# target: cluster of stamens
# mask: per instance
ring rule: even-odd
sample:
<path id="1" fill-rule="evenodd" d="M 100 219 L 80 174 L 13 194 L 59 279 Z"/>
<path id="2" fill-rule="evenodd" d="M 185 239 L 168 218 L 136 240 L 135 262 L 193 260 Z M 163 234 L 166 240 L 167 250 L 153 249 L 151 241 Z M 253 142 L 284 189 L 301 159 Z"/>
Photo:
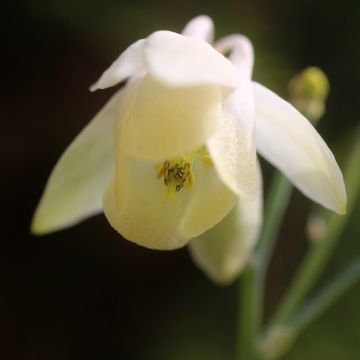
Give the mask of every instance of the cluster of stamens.
<path id="1" fill-rule="evenodd" d="M 158 179 L 163 178 L 163 182 L 167 189 L 167 197 L 175 199 L 175 193 L 180 192 L 184 188 L 191 188 L 194 183 L 195 179 L 194 173 L 192 169 L 194 162 L 198 157 L 202 161 L 205 166 L 212 166 L 212 162 L 210 157 L 205 147 L 202 147 L 194 151 L 187 153 L 183 156 L 169 160 L 167 160 L 157 166 L 156 170 Z"/>
<path id="2" fill-rule="evenodd" d="M 157 176 L 159 179 L 163 177 L 164 185 L 170 189 L 174 188 L 177 193 L 183 188 L 189 188 L 193 185 L 194 181 L 194 175 L 192 169 L 191 163 L 187 161 L 182 160 L 178 161 L 175 160 L 171 161 L 167 160 L 162 164 L 158 168 Z"/>

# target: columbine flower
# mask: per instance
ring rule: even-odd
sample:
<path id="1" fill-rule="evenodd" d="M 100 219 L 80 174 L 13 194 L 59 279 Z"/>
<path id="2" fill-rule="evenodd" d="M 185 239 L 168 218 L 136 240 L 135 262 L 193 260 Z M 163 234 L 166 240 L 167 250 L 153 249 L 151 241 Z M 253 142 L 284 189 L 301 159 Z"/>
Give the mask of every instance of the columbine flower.
<path id="1" fill-rule="evenodd" d="M 68 148 L 53 170 L 34 218 L 32 232 L 42 234 L 67 227 L 103 210 L 111 225 L 127 239 L 147 247 L 158 249 L 174 249 L 184 245 L 218 223 L 236 206 L 250 218 L 256 220 L 242 222 L 249 225 L 238 240 L 253 244 L 261 219 L 260 175 L 256 163 L 256 147 L 262 156 L 278 168 L 307 196 L 326 207 L 341 213 L 345 211 L 346 196 L 341 172 L 330 150 L 311 124 L 288 103 L 263 86 L 251 81 L 253 53 L 250 41 L 242 35 L 230 35 L 212 45 L 213 24 L 208 17 L 202 16 L 192 20 L 185 28 L 182 35 L 167 31 L 158 31 L 130 46 L 104 73 L 91 90 L 102 89 L 127 81 Z M 229 60 L 221 54 L 229 51 Z"/>

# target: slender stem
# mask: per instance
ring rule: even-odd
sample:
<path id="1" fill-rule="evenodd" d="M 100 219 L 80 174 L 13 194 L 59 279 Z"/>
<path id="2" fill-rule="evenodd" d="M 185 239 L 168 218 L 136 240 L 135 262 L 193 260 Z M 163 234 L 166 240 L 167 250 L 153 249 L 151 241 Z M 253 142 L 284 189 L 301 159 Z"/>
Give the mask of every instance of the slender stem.
<path id="1" fill-rule="evenodd" d="M 290 198 L 292 187 L 291 183 L 287 179 L 286 177 L 279 172 L 277 172 L 274 177 L 266 203 L 266 207 L 264 217 L 265 220 L 263 226 L 262 233 L 260 237 L 256 251 L 256 256 L 261 262 L 261 268 L 267 268 L 270 257 L 271 257 L 282 219 Z"/>
<path id="2" fill-rule="evenodd" d="M 347 223 L 349 216 L 339 216 L 333 213 L 329 217 L 327 226 L 327 230 L 324 238 L 313 244 L 302 263 L 293 281 L 272 320 L 270 324 L 284 323 L 294 312 L 302 302 L 305 297 L 313 287 L 318 280 L 336 245 L 340 235 Z M 349 199 L 348 204 L 348 214 L 350 214 L 358 196 L 360 189 L 360 173 L 359 169 L 360 159 L 360 141 L 358 141 L 352 153 L 348 164 L 345 178 L 347 186 L 347 191 Z"/>
<path id="3" fill-rule="evenodd" d="M 262 320 L 265 276 L 268 265 L 277 236 L 278 230 L 290 197 L 292 187 L 289 182 L 281 173 L 277 172 L 274 177 L 266 204 L 263 228 L 260 236 L 253 263 L 248 266 L 244 271 L 240 280 L 240 284 L 239 288 L 241 296 L 241 302 L 239 318 L 239 325 L 238 360 L 251 360 L 256 359 L 256 347 L 257 337 Z"/>
<path id="4" fill-rule="evenodd" d="M 238 354 L 238 360 L 255 360 L 255 343 L 257 335 L 257 313 L 256 315 L 254 304 L 257 300 L 256 282 L 255 275 L 256 273 L 250 264 L 243 272 L 239 286 L 241 296 L 241 300 L 239 318 L 239 329 Z"/>
<path id="5" fill-rule="evenodd" d="M 255 256 L 258 263 L 257 272 L 255 277 L 257 294 L 253 306 L 256 307 L 253 311 L 257 313 L 257 329 L 260 327 L 263 315 L 266 273 L 268 268 L 270 259 L 272 255 L 279 230 L 285 211 L 289 202 L 292 190 L 292 186 L 285 176 L 278 172 L 277 172 L 274 177 L 267 200 L 265 209 L 263 229 L 258 242 L 258 245 L 255 251 Z"/>
<path id="6" fill-rule="evenodd" d="M 348 290 L 360 279 L 360 257 L 337 276 L 311 298 L 284 323 L 278 323 L 270 328 L 262 339 L 262 345 L 261 352 L 266 359 L 276 360 L 282 358 L 289 349 L 296 338 L 308 325 L 315 321 L 327 310 Z"/>
<path id="7" fill-rule="evenodd" d="M 300 310 L 289 320 L 289 324 L 294 330 L 295 334 L 299 333 L 307 326 L 318 318 L 348 290 L 358 281 L 360 280 L 360 258 L 352 263 L 325 287 L 321 290 L 313 298 L 306 302 Z"/>

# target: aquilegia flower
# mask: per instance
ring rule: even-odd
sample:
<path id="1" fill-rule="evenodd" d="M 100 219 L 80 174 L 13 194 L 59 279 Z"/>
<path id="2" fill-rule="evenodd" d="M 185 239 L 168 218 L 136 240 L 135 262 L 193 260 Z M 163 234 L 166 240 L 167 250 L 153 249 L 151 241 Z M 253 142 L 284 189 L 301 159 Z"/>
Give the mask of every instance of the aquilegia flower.
<path id="1" fill-rule="evenodd" d="M 256 151 L 287 175 L 296 187 L 313 200 L 328 208 L 341 213 L 345 212 L 346 196 L 341 172 L 330 150 L 311 124 L 288 103 L 260 84 L 252 82 L 253 51 L 250 41 L 242 35 L 230 35 L 212 45 L 213 25 L 209 17 L 201 16 L 192 20 L 181 34 L 168 31 L 158 31 L 132 44 L 105 72 L 91 90 L 102 89 L 126 82 L 67 149 L 53 170 L 33 220 L 32 231 L 39 235 L 67 227 L 103 210 L 112 227 L 129 240 L 147 247 L 157 249 L 174 249 L 183 246 L 221 221 L 236 205 L 249 221 L 243 222 L 251 227 L 240 241 L 254 242 L 261 219 L 261 175 L 257 168 Z M 229 59 L 224 56 L 224 52 L 230 52 Z"/>

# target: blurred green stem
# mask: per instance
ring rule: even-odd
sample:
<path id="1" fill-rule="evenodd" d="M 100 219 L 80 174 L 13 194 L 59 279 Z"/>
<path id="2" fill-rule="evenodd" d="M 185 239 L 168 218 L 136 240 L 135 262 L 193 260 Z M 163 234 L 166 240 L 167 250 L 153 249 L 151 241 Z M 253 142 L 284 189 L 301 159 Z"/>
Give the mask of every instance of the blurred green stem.
<path id="1" fill-rule="evenodd" d="M 298 335 L 310 324 L 315 321 L 327 310 L 348 290 L 360 279 L 360 260 L 359 258 L 338 275 L 312 297 L 285 322 L 271 327 L 261 340 L 260 345 L 260 350 L 264 359 L 274 360 L 279 359 L 287 352 Z"/>
<path id="2" fill-rule="evenodd" d="M 267 271 L 268 264 L 273 251 L 279 228 L 289 201 L 292 189 L 292 185 L 282 173 L 277 172 L 274 177 L 268 197 L 266 200 L 266 206 L 264 214 L 264 222 L 262 231 L 255 254 L 256 258 L 260 261 L 260 267 L 263 272 Z"/>
<path id="3" fill-rule="evenodd" d="M 289 325 L 294 331 L 295 335 L 300 333 L 306 326 L 317 319 L 333 304 L 337 301 L 339 297 L 352 287 L 356 282 L 360 280 L 360 258 L 352 263 L 325 287 L 321 290 L 311 299 L 306 302 L 289 320 Z"/>
<path id="4" fill-rule="evenodd" d="M 265 278 L 269 262 L 277 236 L 278 230 L 290 197 L 292 187 L 289 181 L 278 171 L 274 177 L 266 204 L 263 227 L 253 261 L 244 271 L 240 281 L 240 287 L 241 301 L 239 325 L 238 360 L 252 360 L 257 358 L 256 350 L 257 338 L 262 320 Z"/>
<path id="5" fill-rule="evenodd" d="M 347 223 L 349 216 L 340 216 L 334 213 L 331 213 L 328 220 L 326 233 L 323 238 L 312 245 L 301 265 L 281 303 L 271 322 L 272 325 L 284 323 L 290 317 L 303 301 L 305 297 L 313 287 L 319 278 L 323 269 L 334 250 L 340 235 Z M 360 187 L 360 173 L 359 169 L 360 159 L 360 140 L 358 140 L 351 154 L 345 174 L 345 182 L 347 186 L 348 202 L 348 214 L 350 214 L 357 198 Z"/>
<path id="6" fill-rule="evenodd" d="M 259 300 L 258 295 L 255 269 L 250 264 L 244 271 L 240 280 L 239 287 L 241 298 L 239 316 L 239 332 L 237 354 L 238 352 L 238 360 L 255 360 L 255 346 L 258 328 L 258 313 L 256 312 L 257 306 L 254 304 Z"/>

